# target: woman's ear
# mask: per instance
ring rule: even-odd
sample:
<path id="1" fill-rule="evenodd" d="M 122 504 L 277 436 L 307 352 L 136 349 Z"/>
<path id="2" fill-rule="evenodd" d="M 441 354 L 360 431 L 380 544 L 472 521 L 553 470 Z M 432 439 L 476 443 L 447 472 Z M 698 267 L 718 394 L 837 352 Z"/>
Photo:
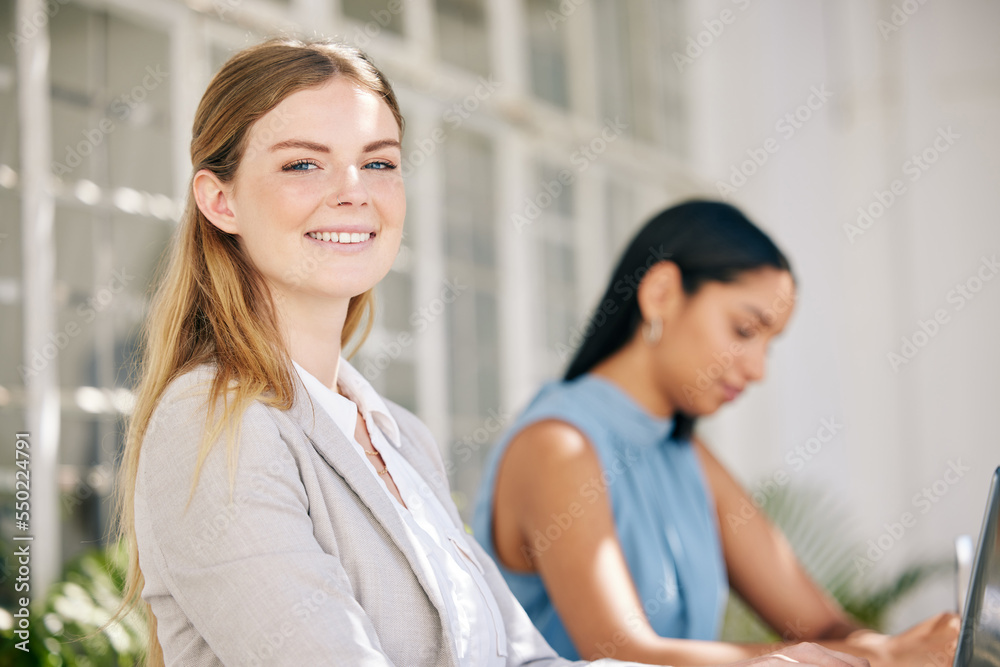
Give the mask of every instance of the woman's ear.
<path id="1" fill-rule="evenodd" d="M 196 203 L 199 209 L 212 224 L 223 231 L 232 234 L 238 234 L 239 228 L 231 205 L 232 187 L 222 182 L 214 173 L 207 169 L 201 169 L 194 176 L 192 186 Z"/>
<path id="2" fill-rule="evenodd" d="M 643 320 L 648 321 L 658 319 L 665 323 L 672 321 L 680 311 L 685 299 L 680 268 L 673 261 L 662 261 L 653 265 L 646 273 L 641 280 L 638 288 L 637 297 Z"/>

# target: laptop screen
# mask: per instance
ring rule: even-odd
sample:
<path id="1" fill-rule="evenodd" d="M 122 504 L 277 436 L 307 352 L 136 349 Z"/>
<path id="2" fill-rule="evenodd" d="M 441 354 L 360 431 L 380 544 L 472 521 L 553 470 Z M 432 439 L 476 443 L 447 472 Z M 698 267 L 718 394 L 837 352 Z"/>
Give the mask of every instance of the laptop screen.
<path id="1" fill-rule="evenodd" d="M 1000 521 L 1000 467 L 994 473 L 965 606 L 960 637 L 953 667 L 1000 667 L 1000 531 L 997 526 Z"/>

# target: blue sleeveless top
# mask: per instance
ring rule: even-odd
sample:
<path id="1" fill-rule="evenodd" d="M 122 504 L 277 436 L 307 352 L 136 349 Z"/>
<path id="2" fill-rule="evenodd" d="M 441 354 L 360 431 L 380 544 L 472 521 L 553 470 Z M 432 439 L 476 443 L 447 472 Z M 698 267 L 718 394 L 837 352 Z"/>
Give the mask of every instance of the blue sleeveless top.
<path id="1" fill-rule="evenodd" d="M 717 640 L 728 593 L 728 585 L 714 504 L 691 442 L 669 439 L 674 420 L 653 417 L 613 383 L 589 373 L 569 382 L 554 382 L 546 384 L 492 451 L 483 475 L 472 525 L 475 537 L 498 565 L 506 582 L 543 636 L 560 656 L 570 659 L 580 658 L 537 573 L 516 573 L 500 565 L 492 539 L 492 508 L 497 472 L 501 458 L 512 437 L 534 422 L 553 418 L 569 423 L 585 435 L 597 453 L 604 472 L 590 484 L 596 491 L 607 487 L 617 533 L 631 575 L 652 628 L 663 637 Z M 548 534 L 531 537 L 529 548 L 544 549 L 546 539 L 558 539 L 555 520 Z M 581 492 L 582 505 L 598 500 L 591 488 Z"/>

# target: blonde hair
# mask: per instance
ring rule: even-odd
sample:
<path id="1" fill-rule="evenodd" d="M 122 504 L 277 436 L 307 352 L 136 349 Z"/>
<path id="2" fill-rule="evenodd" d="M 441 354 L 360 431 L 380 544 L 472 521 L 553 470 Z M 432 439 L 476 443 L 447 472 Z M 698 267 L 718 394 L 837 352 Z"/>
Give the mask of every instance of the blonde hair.
<path id="1" fill-rule="evenodd" d="M 151 311 L 144 328 L 136 404 L 128 426 L 116 493 L 118 533 L 130 553 L 123 605 L 114 618 L 138 607 L 147 615 L 149 634 L 147 665 L 163 665 L 163 653 L 156 636 L 156 619 L 141 596 L 144 581 L 138 559 L 133 504 L 141 445 L 156 404 L 171 381 L 201 363 L 215 363 L 216 373 L 208 394 L 209 421 L 220 398 L 223 404 L 222 418 L 206 425 L 191 491 L 212 445 L 228 428 L 227 450 L 232 475 L 236 456 L 236 440 L 232 427 L 251 403 L 258 400 L 283 410 L 292 407 L 294 389 L 270 291 L 236 238 L 211 224 L 189 194 L 182 220 L 172 242 L 165 273 L 152 301 Z M 233 56 L 212 79 L 196 111 L 191 146 L 193 173 L 206 168 L 224 182 L 231 182 L 248 149 L 250 127 L 290 95 L 342 76 L 379 96 L 390 106 L 402 134 L 403 120 L 390 83 L 361 50 L 336 43 L 275 39 L 244 50 Z M 340 344 L 346 346 L 357 332 L 363 342 L 372 325 L 373 297 L 371 290 L 351 298 Z"/>

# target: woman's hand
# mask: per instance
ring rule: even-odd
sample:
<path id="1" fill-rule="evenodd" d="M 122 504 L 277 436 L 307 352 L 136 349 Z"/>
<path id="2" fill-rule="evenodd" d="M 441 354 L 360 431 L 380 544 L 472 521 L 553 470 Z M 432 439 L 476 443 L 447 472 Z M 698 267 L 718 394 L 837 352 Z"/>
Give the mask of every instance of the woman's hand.
<path id="1" fill-rule="evenodd" d="M 825 648 L 813 643 L 800 643 L 748 661 L 737 663 L 732 667 L 786 667 L 788 663 L 796 663 L 804 666 L 819 667 L 869 667 L 868 660 Z"/>
<path id="2" fill-rule="evenodd" d="M 952 663 L 957 644 L 960 622 L 958 615 L 951 613 L 942 613 L 926 620 L 897 635 L 884 635 L 868 631 L 860 631 L 852 634 L 845 640 L 850 649 L 855 648 L 869 656 L 873 666 L 923 667 L 927 665 L 948 665 Z"/>

